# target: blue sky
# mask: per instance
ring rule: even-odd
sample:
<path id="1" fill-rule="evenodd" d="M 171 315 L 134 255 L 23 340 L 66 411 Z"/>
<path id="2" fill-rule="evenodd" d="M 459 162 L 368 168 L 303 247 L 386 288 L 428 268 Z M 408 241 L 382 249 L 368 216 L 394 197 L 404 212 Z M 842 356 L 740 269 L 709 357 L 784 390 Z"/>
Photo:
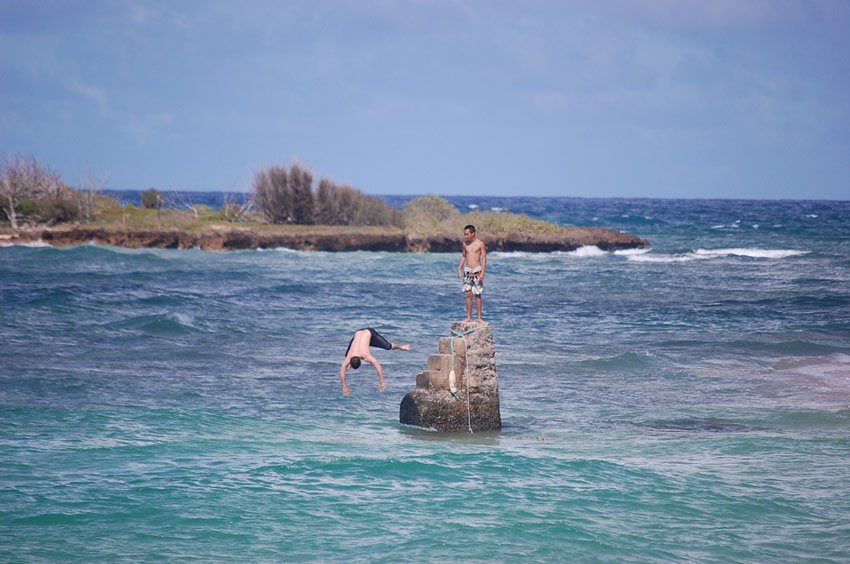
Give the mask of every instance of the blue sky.
<path id="1" fill-rule="evenodd" d="M 315 173 L 375 194 L 507 195 L 717 198 L 807 198 L 850 199 L 850 3 L 846 0 L 612 0 L 578 1 L 418 0 L 284 1 L 0 0 L 0 152 L 33 155 L 54 168 L 72 186 L 90 172 L 115 189 L 249 190 L 254 174 L 263 167 L 300 161 Z"/>

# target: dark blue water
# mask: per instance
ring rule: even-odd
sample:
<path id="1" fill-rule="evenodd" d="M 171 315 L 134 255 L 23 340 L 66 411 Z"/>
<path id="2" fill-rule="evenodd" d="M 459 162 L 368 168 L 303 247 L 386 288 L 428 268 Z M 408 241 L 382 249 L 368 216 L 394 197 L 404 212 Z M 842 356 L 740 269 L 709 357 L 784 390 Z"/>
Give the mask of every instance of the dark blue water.
<path id="1" fill-rule="evenodd" d="M 699 560 L 850 560 L 850 203 L 482 198 L 456 198 L 454 205 L 524 212 L 559 223 L 615 227 L 652 240 L 651 250 L 607 253 L 592 247 L 566 254 L 490 253 L 483 314 L 493 325 L 505 428 L 501 433 L 445 436 L 399 426 L 397 407 L 451 322 L 464 316 L 454 254 L 309 253 L 284 250 L 212 253 L 195 250 L 128 250 L 88 245 L 70 249 L 0 246 L 0 560 L 210 559 L 215 560 Z M 341 397 L 338 364 L 354 329 L 374 325 L 392 340 L 411 343 L 414 351 L 378 351 L 389 389 L 382 395 L 368 366 L 350 375 L 352 398 Z"/>

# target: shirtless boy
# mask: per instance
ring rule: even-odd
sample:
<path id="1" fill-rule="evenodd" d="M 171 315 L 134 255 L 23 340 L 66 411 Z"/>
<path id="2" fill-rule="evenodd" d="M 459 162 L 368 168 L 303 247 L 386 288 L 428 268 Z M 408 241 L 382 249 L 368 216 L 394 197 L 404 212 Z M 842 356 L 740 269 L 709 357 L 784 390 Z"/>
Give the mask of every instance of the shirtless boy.
<path id="1" fill-rule="evenodd" d="M 370 352 L 370 346 L 374 346 L 388 350 L 397 349 L 409 351 L 412 347 L 406 344 L 400 345 L 388 341 L 373 328 L 365 328 L 355 332 L 350 342 L 340 369 L 340 377 L 345 397 L 350 395 L 350 390 L 346 380 L 346 373 L 349 367 L 357 370 L 360 366 L 362 361 L 372 364 L 377 371 L 379 382 L 379 389 L 382 393 L 385 389 L 382 366 Z"/>
<path id="2" fill-rule="evenodd" d="M 466 293 L 466 321 L 471 322 L 472 298 L 474 294 L 476 299 L 478 322 L 482 322 L 482 296 L 486 265 L 486 248 L 484 242 L 476 238 L 476 231 L 474 225 L 467 225 L 464 229 L 464 240 L 462 248 L 462 254 L 457 271 L 458 277 L 463 279 L 462 291 Z"/>

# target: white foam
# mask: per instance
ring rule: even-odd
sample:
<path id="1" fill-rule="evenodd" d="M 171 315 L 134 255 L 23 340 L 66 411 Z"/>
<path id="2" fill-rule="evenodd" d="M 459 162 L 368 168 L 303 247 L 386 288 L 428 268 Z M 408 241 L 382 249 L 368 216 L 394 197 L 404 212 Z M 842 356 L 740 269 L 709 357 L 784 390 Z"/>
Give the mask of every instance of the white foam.
<path id="1" fill-rule="evenodd" d="M 770 249 L 748 248 L 729 248 L 725 249 L 698 249 L 693 252 L 699 257 L 717 258 L 728 256 L 737 256 L 753 258 L 779 259 L 808 254 L 808 251 L 804 251 L 787 249 Z"/>
<path id="2" fill-rule="evenodd" d="M 478 208 L 479 206 L 476 204 L 468 204 L 468 208 L 473 210 Z"/>
<path id="3" fill-rule="evenodd" d="M 11 247 L 18 246 L 22 247 L 39 248 L 49 247 L 52 246 L 46 243 L 40 239 L 36 241 L 14 242 L 0 242 L 0 247 Z"/>
<path id="4" fill-rule="evenodd" d="M 536 253 L 521 251 L 495 251 L 488 253 L 488 256 L 496 257 L 504 259 L 527 259 L 542 260 L 552 256 L 561 256 L 573 259 L 578 258 L 591 258 L 607 256 L 610 254 L 594 245 L 585 245 L 573 251 L 553 251 L 549 253 Z"/>
<path id="5" fill-rule="evenodd" d="M 183 326 L 195 328 L 195 319 L 192 315 L 184 313 L 177 312 L 168 314 L 168 316 L 176 321 Z"/>
<path id="6" fill-rule="evenodd" d="M 492 257 L 507 258 L 523 258 L 529 256 L 529 252 L 519 251 L 494 251 L 487 254 Z"/>
<path id="7" fill-rule="evenodd" d="M 657 255 L 653 254 L 645 254 L 627 255 L 627 260 L 634 262 L 657 263 L 671 263 L 688 262 L 696 260 L 700 258 L 692 253 L 688 254 L 682 255 L 671 255 L 661 254 Z"/>
<path id="8" fill-rule="evenodd" d="M 587 245 L 580 247 L 574 251 L 566 253 L 566 255 L 574 257 L 582 258 L 595 257 L 606 256 L 608 253 L 605 251 L 594 245 Z"/>
<path id="9" fill-rule="evenodd" d="M 808 214 L 803 217 L 807 218 L 814 219 L 818 217 L 818 215 L 816 214 Z"/>
<path id="10" fill-rule="evenodd" d="M 780 259 L 808 254 L 809 251 L 805 251 L 785 249 L 778 249 L 774 250 L 753 248 L 730 248 L 726 249 L 697 249 L 690 253 L 676 255 L 662 254 L 647 254 L 646 250 L 640 249 L 644 252 L 629 254 L 620 250 L 616 254 L 623 254 L 631 261 L 653 263 L 673 263 L 688 262 L 696 260 L 706 260 L 729 257 L 742 257 L 768 259 Z"/>
<path id="11" fill-rule="evenodd" d="M 633 249 L 628 249 L 618 250 L 614 251 L 614 254 L 620 256 L 632 256 L 643 255 L 650 252 L 652 250 L 648 248 L 635 248 Z"/>

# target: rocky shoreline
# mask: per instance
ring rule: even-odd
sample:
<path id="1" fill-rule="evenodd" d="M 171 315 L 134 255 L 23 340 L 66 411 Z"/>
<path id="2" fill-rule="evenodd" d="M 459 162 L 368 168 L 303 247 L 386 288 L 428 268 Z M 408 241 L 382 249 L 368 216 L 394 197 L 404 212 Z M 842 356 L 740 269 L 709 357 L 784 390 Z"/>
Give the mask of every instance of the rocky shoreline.
<path id="1" fill-rule="evenodd" d="M 0 237 L 0 243 L 19 244 L 42 242 L 51 246 L 64 247 L 91 243 L 131 248 L 167 248 L 182 249 L 197 248 L 208 251 L 286 248 L 297 250 L 326 251 L 457 252 L 462 240 L 460 235 L 427 235 L 408 234 L 398 230 L 382 231 L 377 230 L 369 231 L 342 228 L 332 229 L 318 226 L 314 229 L 304 228 L 294 231 L 270 231 L 241 227 L 216 227 L 201 231 L 170 229 L 151 230 L 78 226 L 70 226 L 23 229 L 17 232 L 5 231 Z M 515 251 L 538 252 L 573 251 L 583 246 L 594 245 L 605 251 L 649 247 L 649 241 L 625 233 L 603 228 L 564 228 L 563 234 L 543 234 L 511 233 L 507 235 L 495 235 L 481 234 L 489 251 Z"/>

